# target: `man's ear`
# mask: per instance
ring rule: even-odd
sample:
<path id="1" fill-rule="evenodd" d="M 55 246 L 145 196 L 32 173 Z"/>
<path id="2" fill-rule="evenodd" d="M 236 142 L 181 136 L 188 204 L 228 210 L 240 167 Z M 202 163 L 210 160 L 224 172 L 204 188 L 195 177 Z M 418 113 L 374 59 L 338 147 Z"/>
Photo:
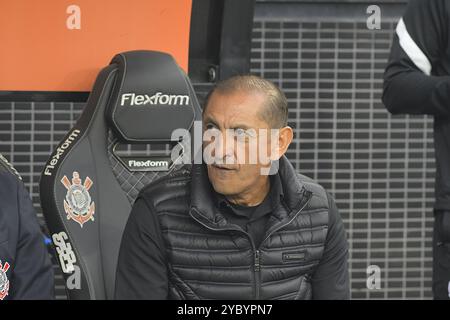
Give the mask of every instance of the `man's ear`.
<path id="1" fill-rule="evenodd" d="M 286 152 L 289 146 L 293 139 L 293 130 L 290 126 L 286 126 L 278 130 L 278 135 L 277 139 L 279 143 L 274 145 L 273 154 L 272 160 L 279 160 Z"/>

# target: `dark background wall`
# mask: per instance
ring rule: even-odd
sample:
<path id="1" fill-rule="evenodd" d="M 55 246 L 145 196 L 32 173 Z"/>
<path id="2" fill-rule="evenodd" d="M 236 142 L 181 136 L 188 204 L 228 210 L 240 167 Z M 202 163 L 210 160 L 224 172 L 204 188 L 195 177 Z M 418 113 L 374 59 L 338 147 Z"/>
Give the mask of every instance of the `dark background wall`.
<path id="1" fill-rule="evenodd" d="M 420 116 L 390 116 L 381 102 L 383 71 L 388 57 L 394 28 L 405 7 L 405 3 L 390 1 L 311 1 L 307 2 L 261 1 L 256 5 L 252 52 L 252 71 L 276 82 L 288 96 L 290 104 L 290 123 L 295 130 L 296 138 L 287 155 L 300 171 L 322 183 L 335 197 L 346 224 L 350 245 L 352 298 L 429 298 L 431 285 L 431 246 L 434 173 L 434 154 L 432 136 L 432 118 Z M 366 269 L 368 265 L 378 265 L 382 272 L 382 290 L 366 290 Z M 371 3 L 381 6 L 381 30 L 369 30 L 366 25 L 366 9 Z"/>
<path id="2" fill-rule="evenodd" d="M 382 75 L 387 59 L 395 25 L 404 9 L 405 1 L 260 1 L 256 2 L 251 58 L 251 72 L 267 78 L 278 84 L 288 96 L 290 106 L 289 122 L 295 131 L 295 139 L 288 152 L 288 157 L 299 171 L 315 179 L 327 188 L 336 199 L 345 223 L 350 245 L 350 266 L 352 297 L 357 299 L 374 298 L 386 299 L 397 298 L 431 298 L 431 245 L 434 168 L 434 152 L 432 142 L 432 118 L 419 116 L 390 116 L 381 103 Z M 11 161 L 21 174 L 32 195 L 39 218 L 43 221 L 38 199 L 38 183 L 42 166 L 57 143 L 75 122 L 83 107 L 84 103 L 0 102 L 0 152 Z M 366 24 L 366 8 L 372 3 L 381 6 L 381 30 L 368 30 Z M 366 289 L 366 267 L 377 264 L 381 269 L 381 290 Z M 55 265 L 57 298 L 65 299 L 63 279 Z M 195 87 L 201 97 L 210 85 L 198 83 Z"/>

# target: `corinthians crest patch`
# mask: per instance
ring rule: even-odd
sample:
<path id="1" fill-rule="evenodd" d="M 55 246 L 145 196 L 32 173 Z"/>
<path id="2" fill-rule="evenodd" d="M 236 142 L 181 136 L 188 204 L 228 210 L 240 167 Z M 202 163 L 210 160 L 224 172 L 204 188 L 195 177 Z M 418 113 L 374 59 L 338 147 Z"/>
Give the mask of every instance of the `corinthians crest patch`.
<path id="1" fill-rule="evenodd" d="M 9 281 L 7 276 L 7 272 L 10 267 L 9 263 L 7 262 L 6 261 L 4 265 L 2 265 L 2 261 L 0 259 L 0 300 L 4 300 L 4 298 L 8 295 L 9 287 Z"/>
<path id="2" fill-rule="evenodd" d="M 66 187 L 67 193 L 64 202 L 64 209 L 67 215 L 67 219 L 76 221 L 81 227 L 90 220 L 94 221 L 95 205 L 90 196 L 89 191 L 93 184 L 93 181 L 87 176 L 84 182 L 84 184 L 80 178 L 79 173 L 75 171 L 71 181 L 65 175 L 61 180 L 62 184 Z"/>

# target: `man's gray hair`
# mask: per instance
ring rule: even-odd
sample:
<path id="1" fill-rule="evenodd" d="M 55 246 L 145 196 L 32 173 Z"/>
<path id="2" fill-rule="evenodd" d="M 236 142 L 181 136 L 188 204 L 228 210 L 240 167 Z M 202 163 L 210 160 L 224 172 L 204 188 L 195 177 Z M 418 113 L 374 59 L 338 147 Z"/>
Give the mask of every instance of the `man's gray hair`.
<path id="1" fill-rule="evenodd" d="M 273 83 L 260 77 L 253 75 L 238 75 L 219 82 L 216 85 L 209 93 L 206 99 L 203 112 L 205 111 L 211 96 L 215 92 L 226 94 L 240 91 L 247 92 L 253 92 L 262 94 L 266 96 L 266 102 L 264 107 L 260 113 L 261 117 L 273 128 L 280 128 L 287 126 L 288 112 L 288 104 L 285 94 Z"/>

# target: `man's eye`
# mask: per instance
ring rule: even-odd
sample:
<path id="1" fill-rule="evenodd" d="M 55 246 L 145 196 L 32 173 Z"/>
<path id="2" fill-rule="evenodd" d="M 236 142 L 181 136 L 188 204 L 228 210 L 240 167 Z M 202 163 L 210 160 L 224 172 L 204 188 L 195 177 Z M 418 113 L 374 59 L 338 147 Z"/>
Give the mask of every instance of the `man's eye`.
<path id="1" fill-rule="evenodd" d="M 206 129 L 209 130 L 217 130 L 217 127 L 213 126 L 215 125 L 209 124 L 207 126 L 206 124 Z"/>
<path id="2" fill-rule="evenodd" d="M 244 137 L 246 135 L 246 131 L 245 130 L 241 128 L 237 128 L 236 130 L 235 128 L 235 136 L 240 137 Z"/>

